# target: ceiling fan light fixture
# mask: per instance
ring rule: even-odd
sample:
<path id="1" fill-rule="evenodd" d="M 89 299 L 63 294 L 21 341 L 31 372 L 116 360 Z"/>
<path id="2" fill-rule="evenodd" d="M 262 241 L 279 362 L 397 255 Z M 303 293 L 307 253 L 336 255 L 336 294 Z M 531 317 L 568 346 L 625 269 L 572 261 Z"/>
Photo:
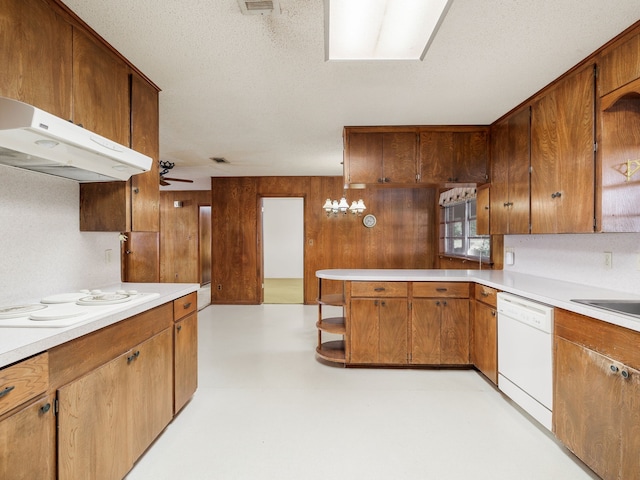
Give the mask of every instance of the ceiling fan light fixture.
<path id="1" fill-rule="evenodd" d="M 326 56 L 328 60 L 422 60 L 447 12 L 452 0 L 327 0 L 325 4 L 325 42 Z"/>

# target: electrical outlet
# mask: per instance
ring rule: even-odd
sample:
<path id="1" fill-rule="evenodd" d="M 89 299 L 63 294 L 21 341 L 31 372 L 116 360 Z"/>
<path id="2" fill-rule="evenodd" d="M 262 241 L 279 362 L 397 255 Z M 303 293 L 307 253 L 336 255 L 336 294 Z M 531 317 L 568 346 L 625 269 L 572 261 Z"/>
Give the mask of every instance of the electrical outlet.
<path id="1" fill-rule="evenodd" d="M 603 264 L 605 269 L 611 269 L 612 267 L 612 252 L 604 252 L 604 264 Z"/>

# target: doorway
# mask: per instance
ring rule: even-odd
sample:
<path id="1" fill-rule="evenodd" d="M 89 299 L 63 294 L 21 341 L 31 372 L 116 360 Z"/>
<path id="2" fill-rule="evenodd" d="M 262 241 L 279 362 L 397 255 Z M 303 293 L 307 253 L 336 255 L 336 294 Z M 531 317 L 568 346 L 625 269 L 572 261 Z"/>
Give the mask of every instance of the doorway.
<path id="1" fill-rule="evenodd" d="M 211 205 L 199 205 L 199 218 L 198 222 L 199 228 L 199 277 L 200 287 L 198 291 L 198 311 L 211 303 L 211 272 L 212 268 L 211 241 Z"/>
<path id="2" fill-rule="evenodd" d="M 262 199 L 263 291 L 263 303 L 298 304 L 304 303 L 304 197 L 266 197 Z"/>

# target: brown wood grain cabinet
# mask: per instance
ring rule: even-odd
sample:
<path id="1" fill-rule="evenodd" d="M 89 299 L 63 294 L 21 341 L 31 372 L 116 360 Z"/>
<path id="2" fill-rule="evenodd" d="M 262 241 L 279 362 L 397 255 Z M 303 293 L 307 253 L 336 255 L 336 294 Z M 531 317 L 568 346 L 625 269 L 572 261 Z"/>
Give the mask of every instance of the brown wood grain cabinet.
<path id="1" fill-rule="evenodd" d="M 469 283 L 433 282 L 414 282 L 411 304 L 411 364 L 449 365 L 469 365 Z"/>
<path id="2" fill-rule="evenodd" d="M 598 60 L 599 67 L 598 82 L 598 92 L 601 97 L 611 93 L 640 78 L 640 33 L 632 32 L 605 51 Z"/>
<path id="3" fill-rule="evenodd" d="M 72 26 L 68 23 L 42 0 L 0 0 L 0 64 L 4 73 L 0 76 L 0 95 L 25 102 L 64 119 L 72 119 Z"/>
<path id="4" fill-rule="evenodd" d="M 491 128 L 491 181 L 490 204 L 490 234 L 529 234 L 530 212 L 530 108 L 526 107 L 493 124 Z"/>
<path id="5" fill-rule="evenodd" d="M 345 127 L 344 132 L 345 153 L 344 158 L 344 170 L 345 184 L 390 185 L 415 184 L 417 176 L 417 160 L 418 138 L 415 129 L 389 128 L 384 131 L 380 129 L 368 129 L 364 127 Z"/>
<path id="6" fill-rule="evenodd" d="M 553 429 L 557 437 L 586 464 L 605 480 L 635 478 L 640 470 L 640 400 L 640 357 L 637 346 L 640 342 L 640 333 L 563 310 L 556 309 L 554 347 L 554 406 Z"/>
<path id="7" fill-rule="evenodd" d="M 488 181 L 487 171 L 489 155 L 489 143 L 488 127 L 472 127 L 465 129 L 451 130 L 455 127 L 443 127 L 431 130 L 426 127 L 419 129 L 419 182 L 429 184 L 462 183 L 483 183 Z"/>
<path id="8" fill-rule="evenodd" d="M 470 349 L 471 361 L 476 367 L 481 372 L 493 383 L 497 385 L 497 376 L 498 372 L 497 365 L 497 317 L 496 310 L 497 290 L 493 288 L 477 284 L 476 283 L 474 291 L 473 313 L 471 323 L 471 332 Z"/>
<path id="9" fill-rule="evenodd" d="M 37 478 L 48 479 L 56 479 L 55 434 L 54 395 L 44 395 L 49 388 L 48 356 L 46 352 L 0 370 L 0 446 L 0 478 L 10 480 Z"/>
<path id="10" fill-rule="evenodd" d="M 349 353 L 348 364 L 397 365 L 406 365 L 408 361 L 408 282 L 348 282 L 350 290 L 350 300 L 348 309 L 347 322 L 349 344 Z"/>
<path id="11" fill-rule="evenodd" d="M 531 121 L 531 233 L 584 233 L 593 232 L 595 228 L 595 117 L 594 113 L 595 91 L 594 87 L 595 73 L 594 64 L 589 64 L 559 81 L 532 104 Z"/>
<path id="12" fill-rule="evenodd" d="M 190 294 L 174 301 L 174 405 L 173 410 L 174 414 L 181 410 L 197 390 L 198 380 L 198 328 L 197 305 L 197 293 Z"/>

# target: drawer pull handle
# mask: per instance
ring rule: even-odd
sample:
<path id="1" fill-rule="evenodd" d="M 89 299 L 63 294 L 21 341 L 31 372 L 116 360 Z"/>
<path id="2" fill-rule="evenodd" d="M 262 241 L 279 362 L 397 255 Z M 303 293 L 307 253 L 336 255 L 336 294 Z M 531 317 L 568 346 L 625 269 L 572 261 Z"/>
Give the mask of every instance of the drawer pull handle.
<path id="1" fill-rule="evenodd" d="M 383 287 L 378 287 L 374 289 L 374 291 L 379 292 L 381 292 L 387 290 Z"/>
<path id="2" fill-rule="evenodd" d="M 14 389 L 15 389 L 15 386 L 10 386 L 8 387 L 7 387 L 1 391 L 0 392 L 0 398 L 4 397 Z"/>
<path id="3" fill-rule="evenodd" d="M 50 410 L 51 406 L 51 404 L 49 403 L 47 403 L 40 408 L 40 412 L 43 414 L 45 414 Z"/>
<path id="4" fill-rule="evenodd" d="M 441 287 L 442 288 L 436 288 L 436 291 L 441 292 L 445 292 L 449 289 L 445 288 Z"/>
<path id="5" fill-rule="evenodd" d="M 488 297 L 490 294 L 488 292 L 484 291 L 482 291 L 481 294 L 483 297 Z"/>
<path id="6" fill-rule="evenodd" d="M 128 357 L 127 358 L 127 363 L 130 363 L 135 360 L 139 357 L 140 353 L 141 352 L 137 351 Z"/>
<path id="7" fill-rule="evenodd" d="M 191 304 L 191 302 L 188 302 L 184 304 L 183 307 L 185 309 L 186 309 L 190 308 Z"/>

